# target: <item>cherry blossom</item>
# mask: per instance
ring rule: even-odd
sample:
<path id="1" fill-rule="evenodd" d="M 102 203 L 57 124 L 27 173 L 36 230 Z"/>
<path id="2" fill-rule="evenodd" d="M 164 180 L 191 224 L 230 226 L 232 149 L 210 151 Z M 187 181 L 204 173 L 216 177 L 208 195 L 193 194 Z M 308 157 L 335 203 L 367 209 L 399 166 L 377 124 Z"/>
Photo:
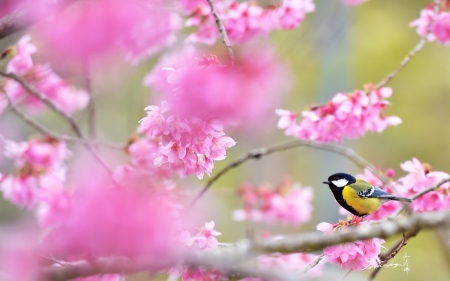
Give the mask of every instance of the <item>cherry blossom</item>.
<path id="1" fill-rule="evenodd" d="M 213 160 L 223 160 L 226 156 L 226 149 L 235 145 L 235 143 L 233 139 L 225 135 L 221 123 L 213 119 L 201 119 L 195 118 L 190 120 L 174 115 L 167 102 L 162 102 L 160 106 L 148 106 L 146 109 L 148 116 L 141 120 L 139 132 L 144 134 L 147 140 L 152 143 L 143 146 L 151 150 L 156 149 L 151 156 L 153 160 L 153 165 L 176 172 L 183 176 L 194 175 L 201 179 L 205 173 L 210 175 L 214 166 Z M 134 159 L 135 162 L 143 161 L 148 163 L 148 159 L 144 160 Z"/>
<path id="2" fill-rule="evenodd" d="M 215 225 L 214 220 L 210 222 L 206 222 L 204 226 L 196 230 L 196 234 L 192 237 L 189 231 L 182 231 L 179 236 L 179 241 L 184 244 L 190 247 L 191 246 L 201 249 L 211 248 L 214 249 L 218 247 L 218 241 L 216 237 L 221 235 L 223 233 L 217 232 L 219 231 L 214 230 Z"/>
<path id="3" fill-rule="evenodd" d="M 261 120 L 266 118 L 276 107 L 288 84 L 283 65 L 276 60 L 271 52 L 263 46 L 258 46 L 258 51 L 246 49 L 242 50 L 242 55 L 238 57 L 233 66 L 223 65 L 215 55 L 205 56 L 200 60 L 192 51 L 187 50 L 174 58 L 164 58 L 160 64 L 145 78 L 145 84 L 158 91 L 160 99 L 167 100 L 177 114 L 185 118 L 214 118 L 220 120 L 223 125 L 247 125 L 252 128 L 261 124 Z"/>
<path id="4" fill-rule="evenodd" d="M 143 0 L 96 0 L 94 1 L 84 1 L 65 9 L 38 27 L 37 32 L 40 37 L 51 49 L 53 55 L 59 58 L 78 60 L 86 60 L 110 51 L 117 46 L 123 47 L 131 60 L 136 62 L 144 57 L 154 53 L 174 41 L 174 33 L 180 26 L 180 21 L 177 16 L 170 14 L 164 0 L 154 0 L 149 3 Z"/>
<path id="5" fill-rule="evenodd" d="M 86 91 L 76 89 L 68 85 L 63 79 L 53 72 L 49 65 L 43 64 L 34 65 L 30 55 L 36 51 L 35 46 L 29 43 L 30 37 L 27 35 L 18 41 L 17 50 L 12 58 L 7 65 L 7 71 L 22 76 L 23 79 L 43 94 L 63 112 L 70 115 L 75 111 L 85 108 L 89 101 L 89 96 Z M 13 102 L 23 102 L 33 113 L 41 113 L 45 108 L 45 104 L 36 97 L 29 94 L 27 90 L 22 87 L 19 83 L 12 79 L 8 79 L 4 86 L 4 91 Z"/>
<path id="6" fill-rule="evenodd" d="M 233 218 L 238 221 L 250 220 L 251 221 L 260 221 L 272 223 L 279 222 L 289 224 L 302 224 L 308 221 L 311 217 L 312 209 L 311 202 L 313 194 L 311 187 L 303 187 L 298 183 L 292 183 L 287 178 L 276 188 L 265 185 L 260 185 L 256 187 L 246 184 L 241 186 L 240 190 L 240 194 L 244 202 L 244 209 L 238 209 L 233 212 Z"/>
<path id="7" fill-rule="evenodd" d="M 278 3 L 264 7 L 251 3 L 231 0 L 229 1 L 222 1 L 214 3 L 221 17 L 228 35 L 232 42 L 241 43 L 250 39 L 257 35 L 264 35 L 275 29 L 292 29 L 300 25 L 304 18 L 305 14 L 315 11 L 315 6 L 312 0 L 283 0 Z M 189 36 L 187 42 L 198 42 L 208 44 L 214 44 L 219 38 L 219 33 L 209 6 L 205 0 L 203 3 L 196 1 L 183 1 L 183 6 L 189 11 L 191 16 L 186 22 L 186 26 L 193 26 L 197 27 L 197 31 Z"/>
<path id="8" fill-rule="evenodd" d="M 376 132 L 380 133 L 385 130 L 388 126 L 394 126 L 401 123 L 401 119 L 394 116 L 386 117 L 384 111 L 389 104 L 385 98 L 391 97 L 392 91 L 389 87 L 388 88 L 372 89 L 366 92 L 365 91 L 357 90 L 350 94 L 342 93 L 336 94 L 332 100 L 325 105 L 317 106 L 313 106 L 301 113 L 303 119 L 297 124 L 292 120 L 296 114 L 285 110 L 278 110 L 277 113 L 281 118 L 278 124 L 279 129 L 285 129 L 285 134 L 293 136 L 300 139 L 324 142 L 340 142 L 344 138 L 359 138 L 367 132 Z M 368 88 L 374 88 L 369 85 Z"/>
<path id="9" fill-rule="evenodd" d="M 363 270 L 371 266 L 377 267 L 379 260 L 378 254 L 379 255 L 381 251 L 381 245 L 386 242 L 382 239 L 377 238 L 373 238 L 368 240 L 345 243 L 324 248 L 324 252 L 325 256 L 330 263 L 339 265 L 344 269 Z M 326 233 L 332 232 L 335 227 L 352 227 L 356 224 L 362 226 L 368 226 L 369 222 L 358 222 L 348 226 L 342 226 L 341 224 L 333 225 L 326 223 L 322 223 L 317 226 L 317 229 Z"/>
<path id="10" fill-rule="evenodd" d="M 429 164 L 420 162 L 418 159 L 414 158 L 412 160 L 404 162 L 400 165 L 403 170 L 409 174 L 406 175 L 398 179 L 396 189 L 406 197 L 410 197 L 425 189 L 430 187 L 445 179 L 450 177 L 450 175 L 444 172 L 437 171 L 433 171 L 431 166 Z M 450 183 L 445 183 L 434 191 L 429 192 L 413 201 L 410 205 L 413 210 L 418 211 L 428 211 L 448 209 L 450 208 L 450 202 L 449 198 L 450 190 Z"/>
<path id="11" fill-rule="evenodd" d="M 431 30 L 430 34 L 428 34 L 429 27 L 432 22 L 434 13 L 432 5 L 429 5 L 421 11 L 419 18 L 410 23 L 410 27 L 416 27 L 416 31 L 420 36 L 425 37 L 428 35 L 427 40 L 432 41 L 437 39 L 440 44 L 446 45 L 450 45 L 450 12 L 446 11 L 439 11 L 436 17 L 435 22 Z"/>

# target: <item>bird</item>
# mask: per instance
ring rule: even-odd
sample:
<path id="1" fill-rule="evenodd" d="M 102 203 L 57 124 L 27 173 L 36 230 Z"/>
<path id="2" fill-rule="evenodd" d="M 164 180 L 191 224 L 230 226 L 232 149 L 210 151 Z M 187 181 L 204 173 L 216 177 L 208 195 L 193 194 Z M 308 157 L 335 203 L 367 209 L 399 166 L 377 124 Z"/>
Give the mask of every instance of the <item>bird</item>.
<path id="1" fill-rule="evenodd" d="M 355 216 L 362 218 L 375 212 L 381 205 L 387 201 L 392 200 L 411 203 L 413 201 L 409 198 L 399 197 L 395 196 L 363 180 L 346 173 L 335 173 L 328 177 L 328 180 L 323 182 L 323 183 L 328 185 L 338 203 L 345 209 Z"/>

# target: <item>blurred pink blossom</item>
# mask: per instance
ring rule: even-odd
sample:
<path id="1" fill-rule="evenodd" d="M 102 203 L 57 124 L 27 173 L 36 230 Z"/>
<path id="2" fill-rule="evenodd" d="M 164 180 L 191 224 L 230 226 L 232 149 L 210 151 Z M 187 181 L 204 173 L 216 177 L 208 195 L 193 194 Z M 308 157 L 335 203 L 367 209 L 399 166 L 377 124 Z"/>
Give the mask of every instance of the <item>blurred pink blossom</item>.
<path id="1" fill-rule="evenodd" d="M 235 65 L 229 66 L 224 65 L 213 55 L 197 60 L 191 52 L 182 52 L 177 60 L 165 60 L 174 64 L 170 65 L 159 66 L 147 76 L 145 83 L 158 91 L 163 100 L 167 100 L 173 106 L 173 110 L 182 117 L 189 118 L 213 118 L 218 119 L 224 124 L 241 124 L 251 126 L 258 124 L 272 111 L 276 108 L 288 83 L 285 69 L 275 58 L 270 51 L 259 45 L 258 51 L 243 50 L 244 55 L 236 61 Z"/>
<path id="2" fill-rule="evenodd" d="M 179 28 L 179 20 L 168 12 L 166 1 L 160 0 L 92 0 L 88 1 L 80 1 L 65 9 L 38 27 L 38 33 L 51 49 L 53 54 L 65 59 L 84 60 L 97 56 L 109 51 L 115 46 L 119 45 L 125 49 L 131 59 L 137 60 L 160 49 L 173 41 L 173 32 Z"/>
<path id="3" fill-rule="evenodd" d="M 210 222 L 206 222 L 204 227 L 196 229 L 196 234 L 192 236 L 189 231 L 182 231 L 178 238 L 181 243 L 186 245 L 190 247 L 193 246 L 200 249 L 204 249 L 209 248 L 213 249 L 217 248 L 219 244 L 216 236 L 219 236 L 223 233 L 217 232 L 219 231 L 214 230 L 215 225 L 214 220 Z"/>
<path id="4" fill-rule="evenodd" d="M 97 275 L 81 278 L 72 279 L 71 281 L 119 281 L 124 280 L 121 275 L 117 274 L 103 274 L 101 275 Z"/>
<path id="5" fill-rule="evenodd" d="M 281 118 L 278 127 L 285 130 L 285 135 L 291 135 L 300 139 L 324 142 L 340 142 L 344 138 L 357 138 L 362 136 L 367 132 L 376 132 L 380 133 L 385 130 L 388 126 L 394 126 L 401 123 L 401 119 L 394 116 L 386 117 L 384 111 L 389 104 L 385 98 L 391 97 L 392 91 L 389 87 L 388 88 L 374 89 L 366 92 L 359 90 L 349 94 L 343 93 L 338 93 L 331 101 L 324 105 L 318 106 L 313 106 L 301 113 L 303 118 L 298 125 L 292 120 L 295 114 L 285 110 L 278 110 L 277 113 Z"/>
<path id="6" fill-rule="evenodd" d="M 142 146 L 152 150 L 156 148 L 154 145 L 157 144 L 157 149 L 151 156 L 153 160 L 153 165 L 165 169 L 169 169 L 173 172 L 178 172 L 181 176 L 196 175 L 199 179 L 203 178 L 204 173 L 210 175 L 214 166 L 213 160 L 223 160 L 226 156 L 226 149 L 235 145 L 234 140 L 226 135 L 220 122 L 213 119 L 186 119 L 174 114 L 169 106 L 168 102 L 162 102 L 160 106 L 151 105 L 146 108 L 148 116 L 142 119 L 138 131 L 143 134 L 152 144 Z M 148 159 L 143 162 L 135 159 L 136 163 L 148 163 Z"/>
<path id="7" fill-rule="evenodd" d="M 298 26 L 302 22 L 304 17 L 306 13 L 312 13 L 315 9 L 315 5 L 312 0 L 282 0 L 281 5 L 277 10 L 279 22 L 280 27 L 286 29 L 292 29 Z"/>
<path id="8" fill-rule="evenodd" d="M 164 191 L 151 190 L 143 186 L 136 185 L 132 187 L 120 186 L 107 179 L 92 178 L 88 181 L 78 183 L 65 216 L 55 223 L 45 242 L 57 258 L 66 259 L 70 257 L 107 256 L 113 255 L 133 257 L 145 256 L 163 258 L 170 254 L 172 247 L 172 239 L 175 235 L 175 226 L 178 225 L 177 220 L 172 214 L 169 194 Z"/>
<path id="9" fill-rule="evenodd" d="M 363 270 L 371 266 L 378 266 L 379 257 L 378 256 L 381 251 L 381 244 L 385 243 L 384 239 L 375 238 L 367 240 L 345 243 L 324 248 L 324 254 L 330 263 L 339 265 L 344 269 Z M 322 223 L 317 226 L 318 231 L 319 230 L 326 233 L 333 231 L 334 228 L 339 227 L 343 227 L 342 224 L 328 226 L 331 224 Z M 357 224 L 361 226 L 369 226 L 369 222 L 358 222 Z M 354 227 L 352 225 L 344 227 Z"/>
<path id="10" fill-rule="evenodd" d="M 255 187 L 247 184 L 240 187 L 240 194 L 244 202 L 244 209 L 238 209 L 233 212 L 233 218 L 238 221 L 250 220 L 251 221 L 262 221 L 271 223 L 302 224 L 306 222 L 311 218 L 312 210 L 311 204 L 313 193 L 311 187 L 303 187 L 298 183 L 292 183 L 286 178 L 276 189 L 269 186 L 263 185 Z"/>
<path id="11" fill-rule="evenodd" d="M 61 110 L 67 114 L 71 114 L 75 111 L 85 108 L 89 101 L 89 96 L 87 92 L 83 90 L 78 90 L 68 85 L 63 79 L 53 72 L 49 65 L 42 64 L 34 65 L 30 55 L 36 51 L 35 46 L 29 43 L 30 38 L 26 34 L 18 43 L 12 58 L 7 65 L 7 71 L 18 75 L 48 98 L 52 102 Z M 46 105 L 36 97 L 29 94 L 27 90 L 22 87 L 19 83 L 12 79 L 7 79 L 4 88 L 4 92 L 8 95 L 12 102 L 23 102 L 32 112 L 37 113 L 42 112 Z"/>
<path id="12" fill-rule="evenodd" d="M 437 39 L 440 44 L 446 45 L 450 45 L 450 12 L 446 11 L 439 11 L 434 24 L 429 35 L 426 40 L 433 41 Z M 416 27 L 417 33 L 423 37 L 427 36 L 430 24 L 432 23 L 433 15 L 434 14 L 432 5 L 429 5 L 421 11 L 419 18 L 410 23 L 410 27 Z"/>

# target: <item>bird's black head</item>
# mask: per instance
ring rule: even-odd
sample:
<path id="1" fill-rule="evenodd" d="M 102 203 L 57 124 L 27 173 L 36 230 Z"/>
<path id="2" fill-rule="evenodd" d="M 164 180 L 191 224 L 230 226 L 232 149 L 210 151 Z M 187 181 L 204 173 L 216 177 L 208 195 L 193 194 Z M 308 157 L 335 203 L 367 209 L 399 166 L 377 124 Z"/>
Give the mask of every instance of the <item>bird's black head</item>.
<path id="1" fill-rule="evenodd" d="M 328 181 L 323 182 L 324 184 L 328 184 L 331 189 L 334 190 L 339 190 L 341 189 L 345 186 L 356 182 L 356 179 L 352 175 L 344 173 L 336 173 L 328 177 Z"/>

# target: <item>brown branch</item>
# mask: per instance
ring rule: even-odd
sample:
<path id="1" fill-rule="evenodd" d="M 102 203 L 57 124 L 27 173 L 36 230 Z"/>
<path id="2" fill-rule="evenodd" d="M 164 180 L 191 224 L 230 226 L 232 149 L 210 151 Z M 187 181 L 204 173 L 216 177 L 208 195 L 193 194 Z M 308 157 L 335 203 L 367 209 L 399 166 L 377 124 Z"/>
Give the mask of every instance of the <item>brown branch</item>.
<path id="1" fill-rule="evenodd" d="M 75 135 L 83 141 L 82 143 L 91 154 L 98 163 L 110 174 L 112 174 L 111 169 L 103 161 L 97 153 L 97 152 L 89 141 L 85 137 L 75 120 L 70 116 L 60 109 L 58 105 L 54 104 L 47 96 L 40 92 L 32 86 L 21 77 L 13 73 L 7 73 L 3 71 L 0 71 L 0 75 L 14 80 L 18 83 L 29 92 L 29 93 L 37 98 L 45 104 L 56 113 L 68 122 L 71 128 Z"/>
<path id="2" fill-rule="evenodd" d="M 96 136 L 96 109 L 94 97 L 92 90 L 92 80 L 89 60 L 82 64 L 83 70 L 83 74 L 85 87 L 90 96 L 87 112 L 88 127 L 89 137 L 94 139 Z"/>
<path id="3" fill-rule="evenodd" d="M 383 87 L 387 84 L 406 66 L 416 54 L 420 52 L 424 46 L 428 41 L 428 39 L 427 39 L 431 33 L 437 17 L 437 15 L 439 11 L 439 4 L 440 0 L 434 0 L 434 4 L 432 21 L 428 27 L 426 36 L 422 37 L 422 38 L 419 42 L 408 54 L 402 61 L 398 67 L 392 72 L 387 75 L 383 80 L 376 85 L 376 89 L 382 88 Z"/>
<path id="4" fill-rule="evenodd" d="M 252 150 L 248 153 L 243 155 L 229 164 L 212 177 L 210 179 L 204 187 L 194 199 L 191 204 L 192 207 L 209 189 L 218 179 L 229 171 L 252 159 L 259 160 L 261 157 L 269 155 L 276 152 L 284 151 L 289 149 L 303 146 L 327 151 L 341 155 L 347 158 L 362 168 L 367 168 L 384 183 L 388 182 L 388 179 L 372 164 L 356 153 L 353 149 L 344 147 L 337 144 L 329 143 L 317 143 L 312 141 L 300 140 L 290 142 Z"/>
<path id="5" fill-rule="evenodd" d="M 214 4 L 214 0 L 207 0 L 209 4 L 217 25 L 223 42 L 226 47 L 229 59 L 230 59 L 232 65 L 233 64 L 235 60 L 232 48 L 230 43 L 228 37 L 225 27 L 222 21 Z"/>
<path id="6" fill-rule="evenodd" d="M 305 273 L 319 264 L 320 262 L 325 256 L 324 254 L 321 254 L 319 257 L 306 267 L 300 272 Z"/>
<path id="7" fill-rule="evenodd" d="M 64 8 L 78 0 L 75 0 L 43 1 L 39 0 L 32 4 L 19 8 L 0 18 L 0 39 L 4 38 L 14 33 L 25 29 L 38 22 L 39 21 L 52 15 L 52 11 L 55 12 Z"/>

